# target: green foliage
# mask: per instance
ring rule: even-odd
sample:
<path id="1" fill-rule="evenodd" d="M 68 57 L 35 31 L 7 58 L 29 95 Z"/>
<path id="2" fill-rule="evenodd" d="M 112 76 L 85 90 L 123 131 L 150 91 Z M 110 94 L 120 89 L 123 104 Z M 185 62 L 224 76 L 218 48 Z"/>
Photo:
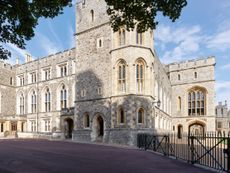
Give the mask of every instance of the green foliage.
<path id="1" fill-rule="evenodd" d="M 25 49 L 25 41 L 30 40 L 34 35 L 34 30 L 38 23 L 38 19 L 42 17 L 48 18 L 52 18 L 62 13 L 64 7 L 72 4 L 70 0 L 0 0 L 0 43 L 11 43 L 18 46 L 20 48 Z M 9 50 L 5 50 L 0 44 L 0 59 L 7 59 L 11 55 Z"/>
<path id="2" fill-rule="evenodd" d="M 107 11 L 107 12 L 110 16 L 111 25 L 114 31 L 116 31 L 122 26 L 126 28 L 128 30 L 133 30 L 137 24 L 137 28 L 138 32 L 143 32 L 148 30 L 149 29 L 155 29 L 155 28 L 158 23 L 155 19 L 157 14 L 157 12 L 162 12 L 163 16 L 168 16 L 173 22 L 177 19 L 178 19 L 181 13 L 182 8 L 186 6 L 188 1 L 184 0 L 115 0 L 105 0 L 107 3 L 109 7 Z"/>

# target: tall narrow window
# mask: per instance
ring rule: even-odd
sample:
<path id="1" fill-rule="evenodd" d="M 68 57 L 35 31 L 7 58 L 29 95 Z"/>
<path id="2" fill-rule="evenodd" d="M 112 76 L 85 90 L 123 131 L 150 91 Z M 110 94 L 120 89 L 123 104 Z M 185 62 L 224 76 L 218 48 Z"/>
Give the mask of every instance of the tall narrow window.
<path id="1" fill-rule="evenodd" d="M 124 111 L 121 107 L 118 111 L 118 118 L 117 116 L 118 120 L 118 124 L 124 124 L 125 122 L 125 116 Z"/>
<path id="2" fill-rule="evenodd" d="M 144 81 L 144 63 L 140 60 L 139 60 L 136 65 L 136 78 L 137 88 L 137 92 L 141 93 L 142 91 L 143 93 Z"/>
<path id="3" fill-rule="evenodd" d="M 20 108 L 19 108 L 20 110 L 20 114 L 24 114 L 24 105 L 25 101 L 24 103 L 24 98 L 23 94 L 21 94 L 19 100 L 19 104 Z"/>
<path id="4" fill-rule="evenodd" d="M 126 90 L 126 63 L 123 61 L 121 61 L 118 65 L 118 90 L 122 92 L 125 92 Z"/>
<path id="5" fill-rule="evenodd" d="M 197 89 L 190 91 L 188 94 L 188 113 L 190 116 L 194 116 L 205 115 L 205 92 L 199 89 Z"/>
<path id="6" fill-rule="evenodd" d="M 63 109 L 67 108 L 67 91 L 64 84 L 63 84 L 61 88 L 61 94 L 60 92 L 61 96 L 60 105 L 61 105 L 61 109 Z"/>
<path id="7" fill-rule="evenodd" d="M 31 82 L 31 83 L 35 83 L 37 81 L 37 77 L 36 72 L 34 72 L 30 74 L 31 80 L 30 78 Z"/>
<path id="8" fill-rule="evenodd" d="M 51 69 L 49 67 L 48 69 L 44 69 L 44 80 L 49 80 L 51 76 Z"/>
<path id="9" fill-rule="evenodd" d="M 59 66 L 60 68 L 60 76 L 62 77 L 67 76 L 67 64 Z"/>
<path id="10" fill-rule="evenodd" d="M 50 131 L 50 120 L 45 120 L 45 131 L 48 132 Z"/>
<path id="11" fill-rule="evenodd" d="M 181 97 L 178 97 L 178 109 L 180 112 L 181 108 Z"/>
<path id="12" fill-rule="evenodd" d="M 36 107 L 37 103 L 35 102 L 37 102 L 36 98 L 36 94 L 35 91 L 33 91 L 31 97 L 31 113 L 36 113 Z"/>
<path id="13" fill-rule="evenodd" d="M 180 140 L 182 138 L 183 128 L 183 126 L 182 125 L 178 125 L 177 134 L 177 136 Z"/>
<path id="14" fill-rule="evenodd" d="M 91 15 L 91 21 L 94 22 L 94 10 L 92 10 L 90 11 Z"/>
<path id="15" fill-rule="evenodd" d="M 179 73 L 178 76 L 178 80 L 181 80 L 181 77 Z"/>
<path id="16" fill-rule="evenodd" d="M 35 132 L 36 130 L 36 121 L 32 121 L 30 122 L 31 124 L 31 132 Z"/>
<path id="17" fill-rule="evenodd" d="M 119 45 L 122 46 L 120 45 L 125 45 L 125 36 L 126 38 L 125 33 L 125 29 L 120 29 L 119 32 Z"/>
<path id="18" fill-rule="evenodd" d="M 10 85 L 13 85 L 13 79 L 14 78 L 10 77 Z"/>
<path id="19" fill-rule="evenodd" d="M 45 94 L 45 112 L 50 112 L 51 108 L 51 104 L 50 93 L 49 88 L 47 88 Z"/>
<path id="20" fill-rule="evenodd" d="M 196 80 L 197 76 L 197 72 L 194 72 L 194 77 Z"/>
<path id="21" fill-rule="evenodd" d="M 143 124 L 144 122 L 144 111 L 141 107 L 138 111 L 138 122 L 139 124 Z"/>
<path id="22" fill-rule="evenodd" d="M 143 43 L 143 33 L 140 33 L 136 32 L 136 43 L 140 45 L 144 44 Z"/>
<path id="23" fill-rule="evenodd" d="M 1 132 L 4 132 L 4 123 L 2 122 L 1 124 L 0 122 L 1 126 Z"/>
<path id="24" fill-rule="evenodd" d="M 83 122 L 84 128 L 89 128 L 90 124 L 89 115 L 88 113 L 85 113 L 83 118 Z"/>

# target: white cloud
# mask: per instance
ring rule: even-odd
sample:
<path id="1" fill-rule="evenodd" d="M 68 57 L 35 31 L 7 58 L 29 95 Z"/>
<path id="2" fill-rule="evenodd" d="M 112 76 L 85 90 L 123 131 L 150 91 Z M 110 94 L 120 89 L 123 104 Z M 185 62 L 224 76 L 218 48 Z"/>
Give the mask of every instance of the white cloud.
<path id="1" fill-rule="evenodd" d="M 226 30 L 222 32 L 218 33 L 215 35 L 210 37 L 207 42 L 207 46 L 208 48 L 217 49 L 221 51 L 227 51 L 225 50 L 230 49 L 230 29 L 229 29 L 227 30 Z"/>
<path id="2" fill-rule="evenodd" d="M 69 25 L 69 30 L 68 28 L 69 32 L 69 41 L 70 39 L 69 43 L 69 47 L 72 48 L 75 46 L 75 36 L 74 35 L 75 33 L 71 25 Z"/>
<path id="3" fill-rule="evenodd" d="M 58 44 L 54 42 L 47 37 L 41 33 L 37 32 L 38 41 L 41 47 L 46 53 L 48 55 L 58 52 L 63 49 L 61 47 L 59 44 Z"/>
<path id="4" fill-rule="evenodd" d="M 228 64 L 226 64 L 220 67 L 221 69 L 226 70 L 230 70 L 230 63 Z"/>
<path id="5" fill-rule="evenodd" d="M 11 52 L 11 58 L 10 58 L 6 61 L 11 64 L 15 64 L 15 59 L 18 58 L 23 61 L 24 59 L 22 58 L 25 58 L 26 54 L 30 54 L 30 52 L 26 50 L 18 48 L 16 45 L 9 43 L 7 43 L 4 47 Z"/>
<path id="6" fill-rule="evenodd" d="M 53 28 L 53 26 L 49 20 L 48 23 L 48 27 L 50 31 L 53 36 L 53 37 L 55 40 L 56 44 L 60 45 L 58 46 L 62 48 L 63 51 L 63 45 L 61 39 L 60 41 L 60 36 L 57 35 Z"/>
<path id="7" fill-rule="evenodd" d="M 168 62 L 178 61 L 189 57 L 190 59 L 192 55 L 199 51 L 201 42 L 202 42 L 204 36 L 201 35 L 201 30 L 200 26 L 196 25 L 191 27 L 171 28 L 168 26 L 160 25 L 157 30 L 155 35 L 156 41 L 161 49 L 161 50 L 165 50 L 161 48 L 167 47 L 168 51 L 164 53 L 162 57 L 161 58 L 164 63 L 170 63 Z M 170 47 L 174 47 L 171 49 L 170 51 Z"/>

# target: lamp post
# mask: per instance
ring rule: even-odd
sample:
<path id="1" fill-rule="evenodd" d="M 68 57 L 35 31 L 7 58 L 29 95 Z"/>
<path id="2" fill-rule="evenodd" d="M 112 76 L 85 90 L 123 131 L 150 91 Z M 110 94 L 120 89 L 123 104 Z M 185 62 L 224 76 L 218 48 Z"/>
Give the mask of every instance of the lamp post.
<path id="1" fill-rule="evenodd" d="M 157 108 L 159 109 L 161 105 L 161 101 L 159 100 L 157 101 L 153 101 L 152 103 L 152 109 L 153 111 L 156 109 L 153 109 L 154 108 L 154 104 L 156 104 Z M 155 123 L 157 115 L 155 115 L 156 112 L 154 112 L 154 128 L 156 129 L 156 125 L 155 127 L 156 123 Z"/>

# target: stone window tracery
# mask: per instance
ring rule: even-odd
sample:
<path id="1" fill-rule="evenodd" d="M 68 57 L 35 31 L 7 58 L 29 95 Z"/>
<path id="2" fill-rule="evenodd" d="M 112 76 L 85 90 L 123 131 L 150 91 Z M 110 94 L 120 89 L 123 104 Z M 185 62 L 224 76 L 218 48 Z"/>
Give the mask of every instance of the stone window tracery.
<path id="1" fill-rule="evenodd" d="M 199 88 L 194 90 L 193 90 L 188 93 L 188 115 L 191 116 L 196 116 L 205 115 L 205 99 L 206 93 L 200 89 Z"/>
<path id="2" fill-rule="evenodd" d="M 60 100 L 60 104 L 61 106 L 60 105 L 61 109 L 63 109 L 67 108 L 67 91 L 65 85 L 63 84 L 61 88 L 60 97 L 61 95 Z"/>
<path id="3" fill-rule="evenodd" d="M 31 97 L 31 113 L 36 113 L 37 105 L 36 94 L 34 90 L 33 91 Z"/>
<path id="4" fill-rule="evenodd" d="M 124 61 L 120 61 L 120 63 L 118 65 L 118 91 L 123 92 L 127 91 L 126 90 L 126 63 Z"/>
<path id="5" fill-rule="evenodd" d="M 143 61 L 141 60 L 139 60 L 136 65 L 136 77 L 137 91 L 138 93 L 142 93 L 143 92 L 144 84 L 144 74 L 145 70 Z"/>
<path id="6" fill-rule="evenodd" d="M 119 44 L 120 46 L 125 45 L 126 34 L 125 33 L 125 29 L 120 29 L 119 32 Z"/>
<path id="7" fill-rule="evenodd" d="M 50 88 L 46 88 L 45 95 L 45 112 L 50 112 L 51 108 L 51 95 L 49 89 Z"/>
<path id="8" fill-rule="evenodd" d="M 144 33 L 140 33 L 136 32 L 136 44 L 142 45 L 143 43 L 143 41 Z"/>
<path id="9" fill-rule="evenodd" d="M 25 101 L 24 103 L 24 98 L 23 94 L 21 94 L 19 100 L 19 112 L 20 114 L 24 114 L 24 107 Z"/>

